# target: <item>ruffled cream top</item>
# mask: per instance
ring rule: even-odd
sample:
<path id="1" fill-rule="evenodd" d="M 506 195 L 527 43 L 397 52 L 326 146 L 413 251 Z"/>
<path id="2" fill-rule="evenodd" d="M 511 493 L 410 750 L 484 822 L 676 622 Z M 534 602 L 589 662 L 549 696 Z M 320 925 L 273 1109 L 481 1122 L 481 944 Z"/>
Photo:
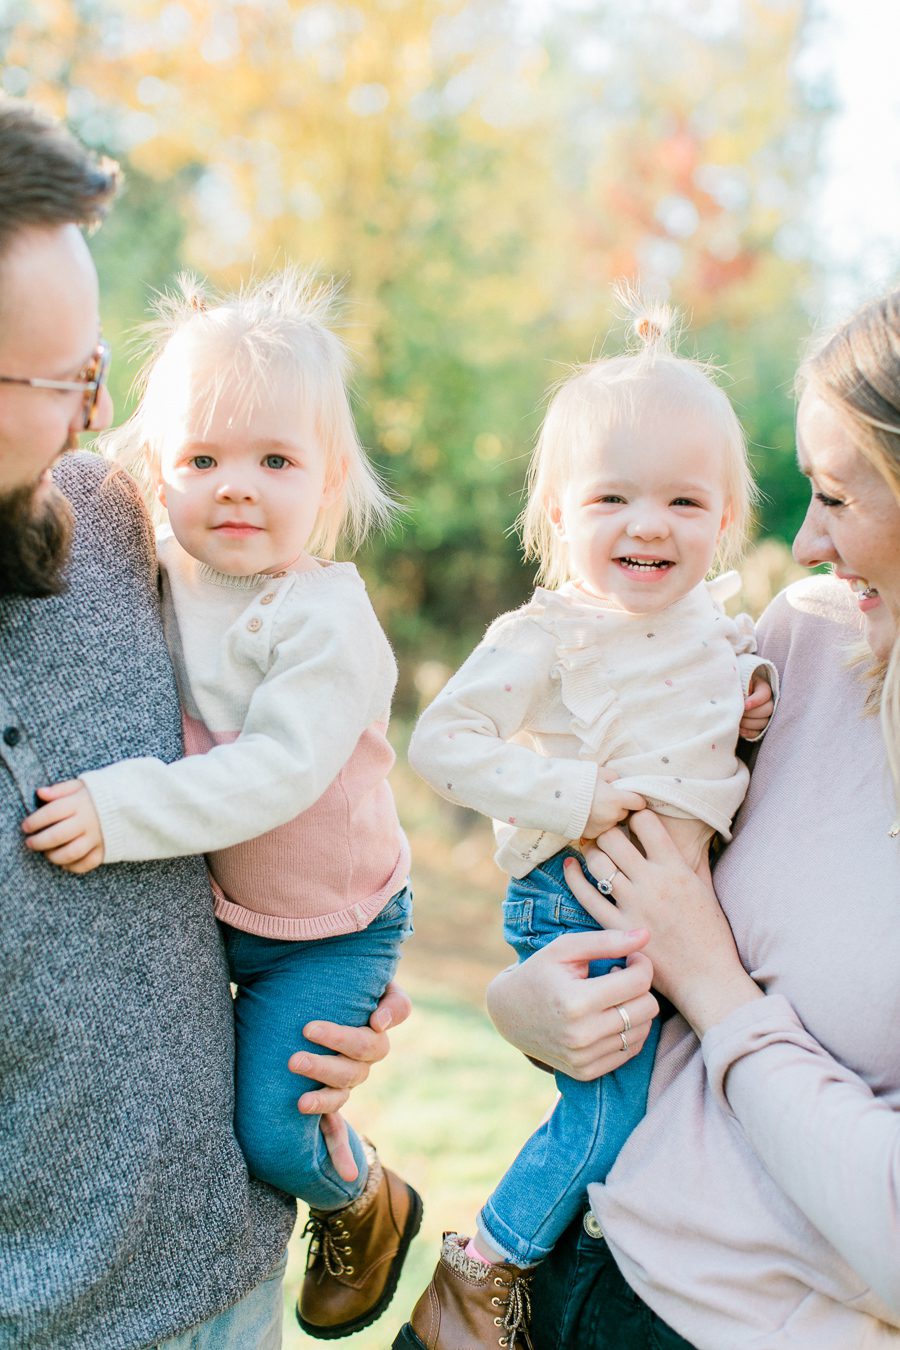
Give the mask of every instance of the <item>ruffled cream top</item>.
<path id="1" fill-rule="evenodd" d="M 747 789 L 748 771 L 734 753 L 743 704 L 753 673 L 761 666 L 777 692 L 777 672 L 757 657 L 750 618 L 729 619 L 712 592 L 730 588 L 729 579 L 702 584 L 671 607 L 651 616 L 630 614 L 591 597 L 570 584 L 555 592 L 539 588 L 527 605 L 496 620 L 473 653 L 421 718 L 409 749 L 412 766 L 444 796 L 496 819 L 499 866 L 518 878 L 584 832 L 601 763 L 615 770 L 619 786 L 639 792 L 663 815 L 699 819 L 729 839 L 731 820 Z"/>

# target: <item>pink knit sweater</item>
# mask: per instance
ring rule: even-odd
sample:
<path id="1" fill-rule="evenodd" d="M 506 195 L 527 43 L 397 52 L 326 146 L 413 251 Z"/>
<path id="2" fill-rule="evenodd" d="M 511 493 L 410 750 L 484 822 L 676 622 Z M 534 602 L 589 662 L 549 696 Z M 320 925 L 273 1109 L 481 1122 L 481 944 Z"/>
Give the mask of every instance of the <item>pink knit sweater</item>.
<path id="1" fill-rule="evenodd" d="M 769 996 L 741 1008 L 705 1036 L 702 1048 L 679 1017 L 664 1027 L 647 1116 L 626 1145 L 605 1185 L 591 1187 L 593 1207 L 627 1280 L 649 1304 L 699 1350 L 879 1350 L 900 1345 L 900 841 L 888 835 L 895 813 L 878 720 L 863 715 L 864 682 L 848 665 L 848 644 L 859 629 L 847 589 L 829 579 L 815 578 L 788 589 L 759 626 L 762 651 L 783 671 L 781 706 L 762 746 L 731 842 L 715 872 L 717 890 L 746 965 Z"/>

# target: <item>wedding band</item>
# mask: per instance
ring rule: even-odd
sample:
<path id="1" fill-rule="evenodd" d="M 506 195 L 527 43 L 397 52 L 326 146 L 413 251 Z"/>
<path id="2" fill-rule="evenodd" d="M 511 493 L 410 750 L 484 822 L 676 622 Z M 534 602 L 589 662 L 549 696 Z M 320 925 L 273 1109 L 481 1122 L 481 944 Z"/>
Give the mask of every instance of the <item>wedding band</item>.
<path id="1" fill-rule="evenodd" d="M 626 1032 L 632 1029 L 632 1023 L 629 1014 L 623 1005 L 614 1005 L 622 1020 L 624 1032 Z"/>
<path id="2" fill-rule="evenodd" d="M 613 872 L 608 878 L 604 878 L 597 882 L 597 889 L 600 894 L 606 897 L 610 896 L 612 893 L 613 882 L 619 873 L 619 868 L 614 868 Z"/>
<path id="3" fill-rule="evenodd" d="M 621 1041 L 621 1049 L 623 1053 L 628 1051 L 630 1047 L 626 1037 L 625 1030 L 619 1033 Z"/>

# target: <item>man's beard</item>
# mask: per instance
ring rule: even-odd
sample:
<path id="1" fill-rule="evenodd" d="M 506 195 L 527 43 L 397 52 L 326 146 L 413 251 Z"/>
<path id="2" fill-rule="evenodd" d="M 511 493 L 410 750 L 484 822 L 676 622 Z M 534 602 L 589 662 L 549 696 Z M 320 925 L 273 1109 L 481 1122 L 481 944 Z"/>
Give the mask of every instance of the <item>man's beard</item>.
<path id="1" fill-rule="evenodd" d="M 52 484 L 31 485 L 0 496 L 0 595 L 44 597 L 60 594 L 65 589 L 62 573 L 68 559 L 73 532 L 73 514 L 67 498 Z"/>

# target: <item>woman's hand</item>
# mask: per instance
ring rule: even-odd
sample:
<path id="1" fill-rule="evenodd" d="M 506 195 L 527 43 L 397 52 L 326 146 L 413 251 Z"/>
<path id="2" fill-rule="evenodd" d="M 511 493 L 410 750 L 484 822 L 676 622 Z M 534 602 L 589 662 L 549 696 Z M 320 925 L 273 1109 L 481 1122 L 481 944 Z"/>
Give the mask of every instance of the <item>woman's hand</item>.
<path id="1" fill-rule="evenodd" d="M 526 1055 L 582 1081 L 592 1080 L 620 1066 L 642 1048 L 659 1005 L 650 991 L 653 967 L 639 949 L 648 941 L 646 933 L 588 932 L 561 935 L 524 962 L 500 973 L 487 988 L 488 1011 L 501 1034 Z M 591 960 L 624 958 L 624 966 L 594 978 L 587 975 Z M 622 1036 L 626 1021 L 617 1008 L 623 1007 L 631 1026 L 627 1033 L 628 1050 L 623 1049 Z"/>
<path id="2" fill-rule="evenodd" d="M 576 899 L 607 929 L 632 930 L 641 925 L 651 932 L 645 951 L 653 963 L 655 987 L 670 998 L 701 1036 L 736 1007 L 764 995 L 742 967 L 732 933 L 709 880 L 699 876 L 687 865 L 660 818 L 647 810 L 630 817 L 629 828 L 644 853 L 618 828 L 607 832 L 584 855 L 594 877 L 612 880 L 611 899 L 605 897 L 584 877 L 579 865 L 566 866 L 566 879 Z"/>
<path id="3" fill-rule="evenodd" d="M 367 1027 L 351 1027 L 324 1021 L 311 1022 L 302 1029 L 305 1038 L 335 1052 L 321 1055 L 300 1050 L 289 1058 L 288 1067 L 292 1072 L 318 1080 L 323 1086 L 305 1093 L 298 1099 L 298 1109 L 305 1114 L 321 1114 L 320 1126 L 333 1163 L 339 1175 L 346 1181 L 354 1181 L 358 1173 L 348 1141 L 347 1126 L 339 1112 L 353 1089 L 367 1079 L 371 1065 L 384 1059 L 390 1050 L 387 1030 L 405 1021 L 411 1013 L 411 1001 L 400 988 L 391 983 L 372 1014 Z"/>

